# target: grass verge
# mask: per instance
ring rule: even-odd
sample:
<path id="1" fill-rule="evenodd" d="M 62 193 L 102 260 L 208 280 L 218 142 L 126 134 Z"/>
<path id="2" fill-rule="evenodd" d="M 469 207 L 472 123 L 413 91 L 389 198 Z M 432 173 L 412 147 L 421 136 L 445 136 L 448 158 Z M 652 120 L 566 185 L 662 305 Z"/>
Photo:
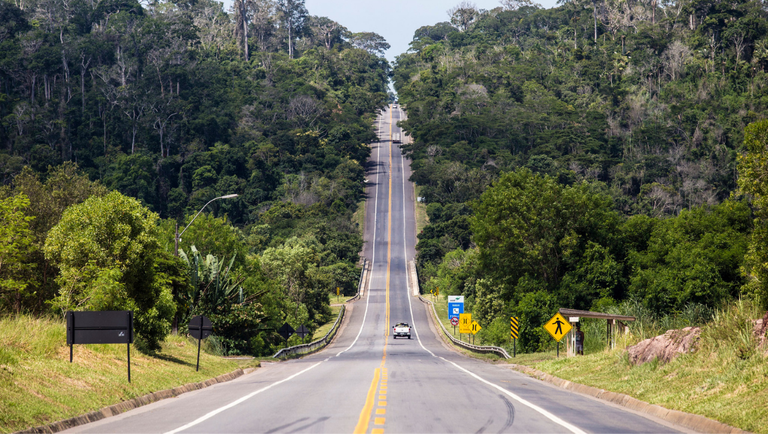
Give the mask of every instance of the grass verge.
<path id="1" fill-rule="evenodd" d="M 429 294 L 421 296 L 434 303 L 438 319 L 449 332 L 452 336 L 465 342 L 477 345 L 487 345 L 480 340 L 480 335 L 475 335 L 475 342 L 472 341 L 472 335 L 464 334 L 462 335 L 458 333 L 458 326 L 455 327 L 455 331 L 448 318 L 447 300 L 441 296 L 435 297 Z M 481 359 L 493 362 L 503 360 L 500 356 L 493 353 L 480 353 L 468 350 L 457 345 L 452 345 L 456 350 L 470 357 Z M 427 308 L 430 310 L 429 316 L 433 316 L 431 308 Z M 442 335 L 442 330 L 437 331 Z"/>
<path id="2" fill-rule="evenodd" d="M 683 355 L 665 365 L 656 361 L 637 366 L 630 365 L 624 346 L 637 341 L 629 339 L 615 349 L 596 352 L 582 357 L 566 357 L 554 358 L 554 352 L 521 355 L 511 362 L 530 366 L 565 380 L 629 395 L 646 402 L 667 408 L 701 415 L 752 432 L 768 432 L 768 406 L 759 403 L 768 403 L 768 353 L 765 348 L 755 350 L 757 342 L 749 338 L 750 318 L 758 317 L 739 303 L 716 315 L 712 322 L 703 327 L 698 352 Z"/>
<path id="3" fill-rule="evenodd" d="M 310 342 L 323 338 L 330 330 L 334 324 L 338 316 L 341 306 L 331 306 L 331 308 L 333 315 L 331 320 L 325 324 L 321 326 L 314 332 L 312 340 Z M 332 303 L 336 300 L 335 296 L 332 296 Z M 343 303 L 345 299 L 343 296 L 340 301 Z"/>
<path id="4" fill-rule="evenodd" d="M 64 320 L 19 316 L 0 318 L 0 432 L 5 433 L 18 431 L 83 414 L 150 393 L 204 380 L 241 368 L 258 366 L 258 362 L 250 360 L 232 360 L 201 353 L 199 373 L 195 371 L 197 352 L 196 341 L 181 336 L 171 336 L 163 345 L 162 351 L 155 355 L 145 355 L 131 348 L 131 383 L 127 382 L 127 351 L 125 345 L 75 345 L 73 363 L 69 363 L 69 348 L 66 344 Z"/>
<path id="5" fill-rule="evenodd" d="M 365 211 L 366 201 L 364 200 L 359 202 L 356 210 L 353 214 L 352 221 L 356 226 L 358 230 L 361 235 L 365 233 Z"/>
<path id="6" fill-rule="evenodd" d="M 426 204 L 417 200 L 420 195 L 421 187 L 417 185 L 415 187 L 415 210 L 416 232 L 417 234 L 421 233 L 421 232 L 428 223 L 428 217 L 426 211 Z"/>

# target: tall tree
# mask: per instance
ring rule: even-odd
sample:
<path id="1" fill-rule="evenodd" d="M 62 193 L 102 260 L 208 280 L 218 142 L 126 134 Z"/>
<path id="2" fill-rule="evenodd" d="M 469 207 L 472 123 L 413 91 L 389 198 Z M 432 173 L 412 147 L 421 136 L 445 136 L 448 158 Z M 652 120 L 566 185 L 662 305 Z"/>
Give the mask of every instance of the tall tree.
<path id="1" fill-rule="evenodd" d="M 765 306 L 768 306 L 768 180 L 768 120 L 763 120 L 751 124 L 745 129 L 744 146 L 746 153 L 739 156 L 739 162 L 738 169 L 739 173 L 738 184 L 741 193 L 751 196 L 755 214 L 754 228 L 746 257 L 747 261 L 749 282 L 746 289 Z"/>
<path id="2" fill-rule="evenodd" d="M 372 32 L 362 32 L 358 33 L 353 33 L 350 38 L 350 42 L 357 48 L 364 49 L 370 53 L 377 56 L 383 57 L 385 53 L 390 47 L 390 45 L 382 36 Z"/>
<path id="3" fill-rule="evenodd" d="M 475 3 L 464 0 L 462 2 L 448 10 L 447 12 L 450 18 L 452 24 L 464 32 L 468 30 L 477 19 L 480 14 Z"/>
<path id="4" fill-rule="evenodd" d="M 306 23 L 308 16 L 308 12 L 305 6 L 305 0 L 277 0 L 277 6 L 283 25 L 287 32 L 288 49 L 289 57 L 292 60 L 294 56 L 294 38 L 299 36 L 304 32 Z"/>
<path id="5" fill-rule="evenodd" d="M 335 45 L 343 42 L 342 37 L 349 33 L 347 28 L 332 20 L 326 17 L 311 16 L 309 20 L 311 31 L 314 37 L 319 39 L 322 42 L 326 49 L 330 49 Z"/>
<path id="6" fill-rule="evenodd" d="M 24 310 L 42 313 L 47 310 L 46 302 L 55 297 L 58 288 L 54 280 L 58 270 L 51 262 L 45 259 L 43 249 L 48 233 L 59 221 L 63 213 L 69 206 L 80 203 L 92 196 L 104 196 L 109 191 L 97 182 L 90 181 L 87 176 L 81 173 L 75 163 L 67 162 L 59 166 L 50 167 L 44 178 L 26 166 L 13 180 L 14 195 L 24 195 L 29 198 L 30 203 L 25 213 L 34 218 L 29 225 L 33 240 L 34 249 L 29 259 L 32 269 L 27 280 L 34 295 L 25 301 Z"/>
<path id="7" fill-rule="evenodd" d="M 143 341 L 144 348 L 151 350 L 160 349 L 159 343 L 170 332 L 171 320 L 175 311 L 170 288 L 161 284 L 156 275 L 156 264 L 161 253 L 157 237 L 157 226 L 158 216 L 141 205 L 138 200 L 113 192 L 103 197 L 93 197 L 80 204 L 68 208 L 60 221 L 51 231 L 44 247 L 46 257 L 60 267 L 61 273 L 58 279 L 61 289 L 56 305 L 63 310 L 82 308 L 98 310 L 135 310 L 137 336 Z"/>
<path id="8" fill-rule="evenodd" d="M 0 201 L 0 296 L 3 301 L 0 308 L 11 306 L 16 313 L 20 313 L 22 309 L 22 300 L 27 296 L 26 292 L 29 285 L 28 280 L 24 277 L 25 271 L 31 267 L 29 256 L 33 248 L 33 237 L 28 225 L 33 218 L 24 213 L 30 202 L 25 194 L 19 194 Z"/>
<path id="9" fill-rule="evenodd" d="M 248 34 L 249 9 L 252 7 L 252 0 L 235 0 L 234 5 L 236 25 L 235 28 L 235 35 L 240 40 L 243 47 L 244 59 L 247 63 L 249 61 Z"/>

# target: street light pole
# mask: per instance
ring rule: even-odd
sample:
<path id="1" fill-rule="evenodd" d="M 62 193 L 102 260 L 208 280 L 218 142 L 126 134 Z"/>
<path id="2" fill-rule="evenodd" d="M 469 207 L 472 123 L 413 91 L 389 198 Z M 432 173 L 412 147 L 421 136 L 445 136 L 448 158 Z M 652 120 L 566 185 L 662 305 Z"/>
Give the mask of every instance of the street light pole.
<path id="1" fill-rule="evenodd" d="M 180 243 L 181 236 L 191 225 L 194 221 L 207 206 L 212 202 L 216 200 L 223 199 L 229 199 L 238 197 L 238 194 L 229 194 L 212 199 L 205 204 L 198 212 L 193 218 L 187 226 L 183 229 L 181 233 L 178 232 L 178 222 L 176 223 L 175 236 L 175 248 L 174 253 L 178 258 L 179 241 Z M 174 315 L 172 327 L 172 332 L 174 335 L 178 334 L 178 312 L 177 315 Z"/>
<path id="2" fill-rule="evenodd" d="M 229 199 L 238 197 L 238 194 L 230 194 L 214 198 L 207 202 L 198 212 L 193 218 L 187 226 L 183 229 L 181 233 L 178 232 L 178 222 L 176 223 L 175 238 L 175 256 L 178 256 L 179 243 L 183 234 L 191 225 L 200 214 L 208 205 L 214 201 L 221 199 Z"/>

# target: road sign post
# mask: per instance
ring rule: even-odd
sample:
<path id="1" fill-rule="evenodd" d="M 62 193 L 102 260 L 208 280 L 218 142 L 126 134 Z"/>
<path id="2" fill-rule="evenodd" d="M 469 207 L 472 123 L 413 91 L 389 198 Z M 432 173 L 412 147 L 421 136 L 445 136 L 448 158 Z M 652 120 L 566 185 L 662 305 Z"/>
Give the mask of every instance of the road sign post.
<path id="1" fill-rule="evenodd" d="M 303 325 L 301 325 L 295 332 L 302 340 L 309 334 L 309 330 Z"/>
<path id="2" fill-rule="evenodd" d="M 513 316 L 512 318 L 511 316 L 511 337 L 513 341 L 513 357 L 516 357 L 516 341 L 519 336 L 519 323 L 518 318 Z"/>
<path id="3" fill-rule="evenodd" d="M 459 317 L 459 331 L 460 335 L 463 334 L 467 334 L 471 333 L 471 326 L 472 322 L 471 313 L 462 313 Z M 460 338 L 461 340 L 461 335 Z"/>
<path id="4" fill-rule="evenodd" d="M 456 317 L 452 317 L 450 318 L 450 322 L 453 327 L 453 334 L 455 337 L 456 331 L 456 327 L 459 323 L 459 319 L 457 315 Z"/>
<path id="5" fill-rule="evenodd" d="M 211 335 L 212 331 L 212 325 L 209 319 L 203 316 L 195 316 L 190 321 L 188 328 L 190 335 L 194 338 L 198 339 L 198 346 L 196 371 L 199 371 L 199 364 L 201 345 L 201 340 Z"/>
<path id="6" fill-rule="evenodd" d="M 287 341 L 293 335 L 295 331 L 288 323 L 284 323 L 278 330 L 278 333 Z"/>
<path id="7" fill-rule="evenodd" d="M 572 327 L 568 321 L 559 313 L 556 313 L 544 326 L 545 330 L 556 340 L 557 346 L 557 357 L 559 357 L 559 341 L 570 331 Z"/>
<path id="8" fill-rule="evenodd" d="M 128 382 L 131 383 L 130 356 L 130 344 L 134 342 L 133 325 L 133 311 L 69 311 L 66 315 L 67 320 L 66 329 L 66 342 L 70 347 L 70 362 L 73 363 L 73 344 L 127 344 L 127 370 Z"/>
<path id="9" fill-rule="evenodd" d="M 464 296 L 448 296 L 448 316 L 450 320 L 454 318 L 458 319 L 460 314 L 464 313 Z"/>
<path id="10" fill-rule="evenodd" d="M 472 341 L 473 345 L 475 342 L 475 334 L 481 330 L 482 328 L 476 321 L 472 321 L 471 327 Z"/>

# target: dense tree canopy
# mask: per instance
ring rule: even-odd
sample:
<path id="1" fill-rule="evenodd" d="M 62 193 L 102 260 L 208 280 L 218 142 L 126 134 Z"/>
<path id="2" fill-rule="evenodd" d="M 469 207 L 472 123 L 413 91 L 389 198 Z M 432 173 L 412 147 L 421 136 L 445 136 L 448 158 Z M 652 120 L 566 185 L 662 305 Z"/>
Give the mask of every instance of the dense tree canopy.
<path id="1" fill-rule="evenodd" d="M 59 267 L 61 273 L 57 279 L 61 289 L 54 305 L 62 310 L 135 310 L 136 333 L 148 349 L 154 350 L 159 348 L 159 343 L 170 330 L 171 318 L 175 311 L 171 296 L 170 287 L 159 284 L 156 267 L 161 252 L 157 237 L 157 215 L 143 207 L 136 199 L 113 192 L 103 197 L 93 197 L 80 204 L 69 207 L 64 213 L 60 221 L 49 233 L 44 247 L 46 258 Z"/>
<path id="2" fill-rule="evenodd" d="M 412 159 L 413 177 L 426 204 L 429 223 L 419 235 L 417 260 L 424 288 L 443 287 L 446 294 L 463 294 L 480 323 L 494 335 L 505 316 L 516 314 L 524 320 L 520 336 L 525 350 L 537 350 L 547 341 L 537 327 L 559 307 L 583 309 L 625 309 L 616 305 L 641 306 L 656 316 L 674 315 L 694 305 L 712 309 L 738 296 L 753 296 L 765 302 L 764 205 L 765 122 L 744 128 L 766 115 L 768 17 L 761 3 L 753 1 L 719 2 L 563 2 L 559 8 L 544 9 L 530 1 L 503 0 L 502 7 L 483 11 L 464 1 L 447 11 L 451 20 L 416 30 L 410 51 L 399 56 L 393 72 L 395 90 L 409 117 L 400 124 L 414 140 L 403 148 Z"/>
<path id="3" fill-rule="evenodd" d="M 311 16 L 302 0 L 237 0 L 229 12 L 217 1 L 139 3 L 133 0 L 56 2 L 0 0 L 0 184 L 1 203 L 25 196 L 29 204 L 11 207 L 29 222 L 17 250 L 7 252 L 15 264 L 1 265 L 0 277 L 4 282 L 0 312 L 27 311 L 42 314 L 72 308 L 134 308 L 147 349 L 154 349 L 170 328 L 170 318 L 181 331 L 190 315 L 203 313 L 212 317 L 223 352 L 267 355 L 286 343 L 274 332 L 284 321 L 314 329 L 329 318 L 328 294 L 338 287 L 351 294 L 357 282 L 361 233 L 350 219 L 362 199 L 364 165 L 369 156 L 375 115 L 388 99 L 389 64 L 380 55 L 389 46 L 381 36 L 367 31 L 355 34 L 330 18 Z M 289 251 L 297 238 L 311 247 L 314 256 L 299 287 L 284 287 L 282 276 L 271 271 L 291 268 L 295 258 L 268 253 Z M 213 201 L 185 232 L 179 244 L 183 259 L 173 257 L 175 230 L 185 228 L 199 210 L 213 198 L 234 193 L 237 199 Z M 112 233 L 122 246 L 144 246 L 127 253 L 98 237 Z M 114 215 L 106 203 L 125 207 L 125 215 Z M 123 223 L 109 227 L 106 218 Z M 125 234 L 126 227 L 143 228 Z M 150 285 L 139 292 L 138 282 Z"/>

